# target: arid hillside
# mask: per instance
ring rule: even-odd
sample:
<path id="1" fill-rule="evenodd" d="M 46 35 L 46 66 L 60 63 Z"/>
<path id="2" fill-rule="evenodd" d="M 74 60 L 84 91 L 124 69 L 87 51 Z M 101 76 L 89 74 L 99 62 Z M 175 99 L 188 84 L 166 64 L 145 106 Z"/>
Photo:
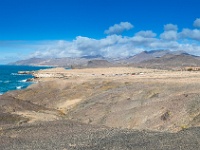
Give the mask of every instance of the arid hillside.
<path id="1" fill-rule="evenodd" d="M 77 69 L 67 70 L 63 68 L 58 68 L 43 70 L 34 73 L 36 83 L 24 90 L 8 92 L 0 97 L 0 114 L 1 138 L 0 142 L 3 147 L 9 149 L 14 145 L 10 145 L 6 141 L 14 142 L 17 147 L 21 149 L 31 148 L 41 149 L 44 147 L 50 149 L 54 148 L 79 149 L 133 149 L 145 149 L 148 147 L 152 149 L 176 149 L 182 147 L 181 149 L 198 149 L 200 137 L 198 133 L 200 124 L 200 72 L 196 71 L 171 71 L 125 67 L 123 68 L 101 68 Z M 61 140 L 65 136 L 66 142 Z M 49 147 L 45 144 L 52 145 Z M 27 137 L 28 134 L 32 135 Z M 160 139 L 159 143 L 156 142 Z"/>
<path id="2" fill-rule="evenodd" d="M 37 72 L 35 75 L 40 77 L 39 82 L 24 90 L 13 92 L 16 98 L 24 102 L 28 101 L 36 105 L 42 106 L 46 108 L 59 111 L 65 118 L 91 124 L 103 125 L 111 127 L 135 129 L 146 129 L 160 131 L 170 131 L 172 132 L 181 130 L 181 129 L 200 125 L 200 114 L 199 110 L 200 106 L 199 100 L 200 78 L 200 72 L 187 72 L 152 70 L 148 69 L 128 68 L 89 69 L 67 70 L 60 68 Z M 17 111 L 13 114 L 22 114 L 22 111 Z"/>

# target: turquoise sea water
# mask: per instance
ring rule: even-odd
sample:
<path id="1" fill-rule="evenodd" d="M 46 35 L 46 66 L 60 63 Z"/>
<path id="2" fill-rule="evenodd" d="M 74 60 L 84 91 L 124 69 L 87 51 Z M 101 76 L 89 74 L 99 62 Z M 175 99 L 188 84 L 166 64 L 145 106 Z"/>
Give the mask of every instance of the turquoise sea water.
<path id="1" fill-rule="evenodd" d="M 26 80 L 34 77 L 31 75 L 20 75 L 19 76 L 18 71 L 33 71 L 43 69 L 50 68 L 48 67 L 44 67 L 26 66 L 16 66 L 4 65 L 0 65 L 0 95 L 1 95 L 6 92 L 12 90 L 18 90 L 23 89 L 33 83 L 31 82 L 26 82 Z"/>

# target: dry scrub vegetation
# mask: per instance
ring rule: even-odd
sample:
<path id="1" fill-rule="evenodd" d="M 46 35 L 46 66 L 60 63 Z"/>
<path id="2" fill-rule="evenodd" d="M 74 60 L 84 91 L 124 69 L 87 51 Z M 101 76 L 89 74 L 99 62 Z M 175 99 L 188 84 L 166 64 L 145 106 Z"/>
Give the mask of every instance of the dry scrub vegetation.
<path id="1" fill-rule="evenodd" d="M 0 96 L 0 147 L 5 150 L 16 149 L 36 149 L 40 150 L 47 149 L 52 150 L 56 149 L 69 150 L 101 150 L 105 149 L 109 150 L 113 149 L 118 150 L 144 150 L 148 149 L 153 150 L 157 149 L 168 150 L 189 150 L 197 150 L 200 146 L 200 91 L 200 73 L 191 71 L 170 71 L 130 68 L 109 68 L 66 70 L 62 68 L 58 68 L 36 72 L 38 84 L 34 84 L 24 90 L 9 92 Z"/>
<path id="2" fill-rule="evenodd" d="M 110 127 L 137 129 L 148 129 L 152 130 L 176 132 L 186 127 L 199 126 L 200 114 L 200 91 L 200 72 L 175 71 L 155 70 L 151 69 L 131 68 L 107 68 L 85 69 L 80 69 L 66 70 L 62 68 L 56 68 L 37 72 L 37 75 L 43 74 L 45 77 L 45 74 L 52 75 L 51 77 L 39 78 L 37 83 L 22 91 L 16 91 L 9 94 L 22 101 L 30 102 L 37 106 L 41 106 L 47 108 L 43 114 L 38 114 L 38 118 L 37 121 L 46 121 L 50 120 L 69 119 L 89 124 L 102 125 Z M 18 112 L 12 112 L 12 114 L 23 115 L 23 111 Z M 48 114 L 45 119 L 39 116 L 44 114 Z"/>

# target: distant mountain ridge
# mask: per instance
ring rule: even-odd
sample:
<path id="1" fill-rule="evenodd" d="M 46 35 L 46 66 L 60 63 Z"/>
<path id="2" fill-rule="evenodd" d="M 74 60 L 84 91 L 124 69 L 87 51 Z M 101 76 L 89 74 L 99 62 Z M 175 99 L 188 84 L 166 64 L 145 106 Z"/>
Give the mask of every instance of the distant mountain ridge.
<path id="1" fill-rule="evenodd" d="M 124 60 L 128 63 L 130 62 L 131 63 L 138 63 L 149 60 L 157 58 L 160 58 L 166 55 L 177 55 L 186 54 L 191 55 L 189 54 L 184 51 L 178 51 L 162 50 L 153 50 L 151 51 L 144 51 L 140 53 L 130 57 L 128 59 Z"/>
<path id="2" fill-rule="evenodd" d="M 78 68 L 87 67 L 89 63 L 90 65 L 95 62 L 96 63 L 95 66 L 98 67 L 98 64 L 96 61 L 99 60 L 100 63 L 99 64 L 102 68 L 103 67 L 105 63 L 108 67 L 109 66 L 112 64 L 106 60 L 103 56 L 99 55 L 94 55 L 96 56 L 86 56 L 75 58 L 70 57 L 56 58 L 32 58 L 25 60 L 21 60 L 13 63 L 9 63 L 9 65 L 24 65 L 41 66 L 47 66 L 64 67 L 74 67 Z"/>
<path id="3" fill-rule="evenodd" d="M 179 69 L 183 67 L 187 67 L 190 66 L 195 67 L 200 66 L 200 58 L 199 56 L 191 55 L 184 51 L 180 51 L 160 50 L 153 50 L 151 51 L 144 51 L 133 56 L 131 56 L 127 58 L 120 59 L 106 58 L 100 55 L 88 56 L 84 56 L 76 58 L 69 57 L 57 58 L 31 58 L 26 60 L 22 60 L 12 63 L 9 64 L 12 65 L 23 65 L 44 66 L 49 66 L 68 67 L 82 68 L 87 67 L 100 67 L 121 66 L 125 66 L 144 67 L 148 68 L 165 69 Z"/>
<path id="4" fill-rule="evenodd" d="M 144 51 L 140 53 L 126 59 L 121 60 L 121 64 L 122 63 L 125 65 L 139 67 L 145 68 L 162 69 L 172 69 L 179 70 L 185 67 L 196 67 L 200 66 L 200 58 L 199 56 L 191 55 L 184 51 L 178 51 L 160 50 L 155 50 L 151 51 Z"/>

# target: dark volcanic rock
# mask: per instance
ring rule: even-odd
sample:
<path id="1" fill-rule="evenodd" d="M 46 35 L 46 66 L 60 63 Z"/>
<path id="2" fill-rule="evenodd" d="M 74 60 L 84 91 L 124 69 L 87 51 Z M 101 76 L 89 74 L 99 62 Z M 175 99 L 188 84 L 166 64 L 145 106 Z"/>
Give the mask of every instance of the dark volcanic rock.
<path id="1" fill-rule="evenodd" d="M 91 68 L 102 67 L 109 67 L 113 66 L 111 63 L 106 60 L 90 60 L 92 61 L 88 61 L 87 67 L 93 67 Z"/>
<path id="2" fill-rule="evenodd" d="M 27 82 L 33 82 L 34 80 L 34 78 L 30 78 L 25 81 Z"/>
<path id="3" fill-rule="evenodd" d="M 69 121 L 55 121 L 53 122 L 48 122 L 39 124 L 29 125 L 24 125 L 17 127 L 11 127 L 2 129 L 1 132 L 0 144 L 2 149 L 6 150 L 15 149 L 25 150 L 26 149 L 35 149 L 40 150 L 44 149 L 53 150 L 57 149 L 62 150 L 112 150 L 110 149 L 119 150 L 178 150 L 196 150 L 200 148 L 200 128 L 192 128 L 175 133 L 165 133 L 145 131 L 125 130 L 104 127 L 96 126 Z"/>

